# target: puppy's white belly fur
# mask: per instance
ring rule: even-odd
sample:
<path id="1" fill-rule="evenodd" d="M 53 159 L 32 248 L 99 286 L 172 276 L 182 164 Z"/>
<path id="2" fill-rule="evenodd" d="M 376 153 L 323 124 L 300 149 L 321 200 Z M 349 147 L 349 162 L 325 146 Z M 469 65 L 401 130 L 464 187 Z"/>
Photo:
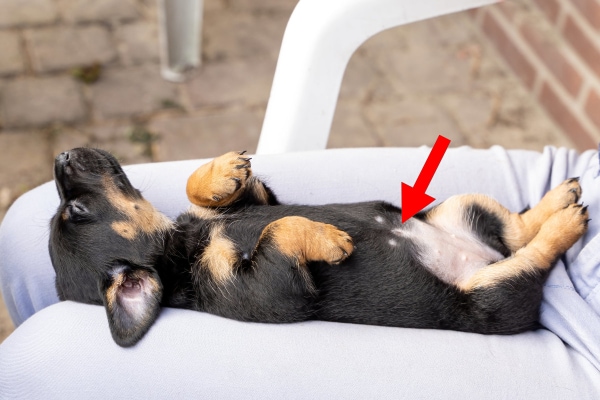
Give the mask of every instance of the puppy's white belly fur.
<path id="1" fill-rule="evenodd" d="M 402 227 L 392 230 L 394 234 L 411 240 L 418 248 L 419 260 L 425 267 L 442 280 L 448 283 L 455 284 L 466 281 L 479 269 L 504 258 L 502 254 L 480 241 L 464 224 L 435 226 L 413 218 Z"/>

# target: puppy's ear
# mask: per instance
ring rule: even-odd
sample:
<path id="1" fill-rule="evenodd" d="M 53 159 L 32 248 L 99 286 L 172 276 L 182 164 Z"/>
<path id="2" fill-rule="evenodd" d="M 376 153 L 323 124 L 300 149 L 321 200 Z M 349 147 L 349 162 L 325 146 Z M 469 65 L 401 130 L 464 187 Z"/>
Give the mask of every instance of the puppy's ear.
<path id="1" fill-rule="evenodd" d="M 101 280 L 99 287 L 107 314 L 109 325 L 113 338 L 117 344 L 123 347 L 128 347 L 134 345 L 144 336 L 156 319 L 160 311 L 160 304 L 162 297 L 162 284 L 158 275 L 155 271 L 148 269 L 123 265 L 117 265 L 112 267 L 107 276 Z"/>

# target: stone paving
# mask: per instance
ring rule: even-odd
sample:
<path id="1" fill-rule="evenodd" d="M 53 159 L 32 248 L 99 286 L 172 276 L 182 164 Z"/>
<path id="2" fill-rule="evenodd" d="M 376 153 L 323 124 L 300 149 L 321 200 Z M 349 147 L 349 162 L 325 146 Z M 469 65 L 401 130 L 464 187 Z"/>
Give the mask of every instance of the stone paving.
<path id="1" fill-rule="evenodd" d="M 166 82 L 159 75 L 156 0 L 0 0 L 0 176 L 0 221 L 12 201 L 26 190 L 51 179 L 52 158 L 61 151 L 77 146 L 99 146 L 115 153 L 125 164 L 216 156 L 232 149 L 255 151 L 283 32 L 296 0 L 205 0 L 202 48 L 203 65 L 188 81 L 178 84 Z M 541 149 L 546 144 L 572 147 L 572 143 L 553 124 L 502 63 L 466 14 L 460 13 L 385 31 L 366 42 L 352 57 L 344 79 L 328 147 L 431 145 L 439 133 L 451 138 L 453 146 L 488 147 L 496 143 L 511 148 Z M 13 329 L 0 301 L 0 341 Z M 77 77 L 84 71 L 97 71 L 100 65 L 99 80 L 87 84 Z"/>

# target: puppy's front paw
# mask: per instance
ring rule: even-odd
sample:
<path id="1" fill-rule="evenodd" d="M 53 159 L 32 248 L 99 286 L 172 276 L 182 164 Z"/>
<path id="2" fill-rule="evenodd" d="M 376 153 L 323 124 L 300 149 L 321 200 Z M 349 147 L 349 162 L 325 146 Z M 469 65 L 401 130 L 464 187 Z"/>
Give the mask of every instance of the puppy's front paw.
<path id="1" fill-rule="evenodd" d="M 352 238 L 345 232 L 332 225 L 314 221 L 303 217 L 295 216 L 289 216 L 275 221 L 268 225 L 263 232 L 263 238 L 267 237 L 274 241 L 279 251 L 287 256 L 295 258 L 303 265 L 307 262 L 322 261 L 331 264 L 338 264 L 350 256 L 354 249 Z"/>
<path id="2" fill-rule="evenodd" d="M 251 169 L 250 158 L 243 156 L 245 151 L 240 152 L 229 152 L 200 167 L 192 174 L 188 180 L 186 191 L 190 201 L 194 204 L 205 207 L 219 207 L 229 205 L 235 201 L 251 174 Z"/>
<path id="3" fill-rule="evenodd" d="M 239 190 L 244 187 L 248 178 L 251 174 L 251 158 L 243 157 L 245 151 L 239 152 L 230 152 L 223 155 L 214 160 L 211 177 L 211 192 L 209 195 L 212 201 L 219 203 L 226 202 Z"/>
<path id="4" fill-rule="evenodd" d="M 311 243 L 312 251 L 308 254 L 311 261 L 323 261 L 332 264 L 338 264 L 351 255 L 354 249 L 352 238 L 345 232 L 336 228 L 335 226 L 327 224 L 315 222 L 314 233 L 314 237 Z"/>

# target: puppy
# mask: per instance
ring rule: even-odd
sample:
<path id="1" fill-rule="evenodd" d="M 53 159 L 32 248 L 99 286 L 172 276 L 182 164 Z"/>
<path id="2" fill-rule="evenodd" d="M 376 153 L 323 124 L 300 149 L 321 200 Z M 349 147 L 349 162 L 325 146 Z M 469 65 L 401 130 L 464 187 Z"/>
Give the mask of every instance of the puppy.
<path id="1" fill-rule="evenodd" d="M 61 154 L 55 159 L 54 175 L 61 202 L 51 222 L 49 249 L 56 276 L 56 288 L 61 299 L 105 306 L 111 334 L 118 345 L 126 347 L 136 344 L 153 324 L 162 306 L 196 310 L 244 321 L 283 323 L 313 319 L 353 323 L 418 328 L 447 329 L 488 334 L 513 334 L 538 327 L 538 316 L 543 283 L 553 263 L 586 232 L 588 217 L 587 208 L 577 203 L 582 192 L 577 179 L 569 179 L 549 192 L 535 207 L 520 214 L 512 213 L 486 195 L 472 194 L 455 196 L 401 224 L 400 208 L 381 202 L 311 206 L 279 204 L 273 192 L 251 173 L 250 159 L 237 152 L 228 153 L 199 168 L 188 180 L 187 194 L 193 205 L 174 221 L 159 213 L 131 184 L 116 159 L 102 150 L 79 148 Z"/>

